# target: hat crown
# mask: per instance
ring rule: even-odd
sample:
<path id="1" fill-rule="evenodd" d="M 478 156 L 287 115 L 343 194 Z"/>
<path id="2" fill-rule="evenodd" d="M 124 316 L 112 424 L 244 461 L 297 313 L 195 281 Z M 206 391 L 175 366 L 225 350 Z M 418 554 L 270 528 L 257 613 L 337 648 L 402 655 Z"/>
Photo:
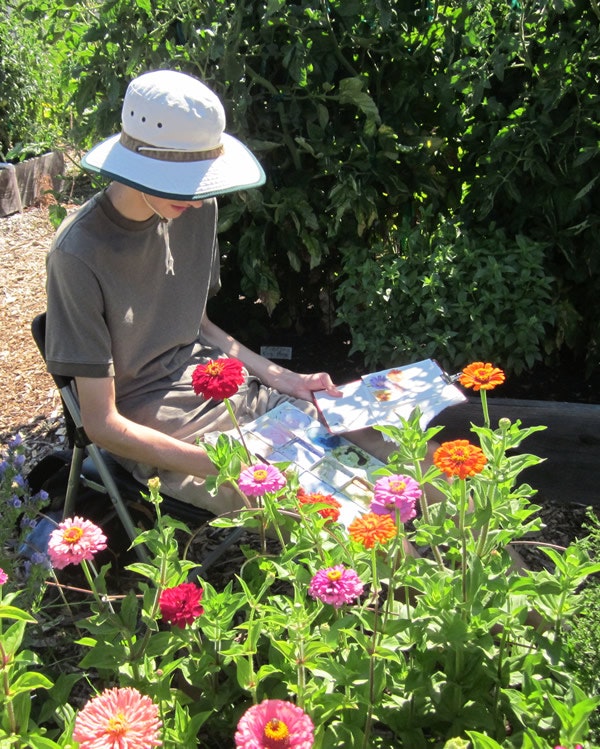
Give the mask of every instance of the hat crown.
<path id="1" fill-rule="evenodd" d="M 198 79 L 176 71 L 163 70 L 146 73 L 131 81 L 125 95 L 122 111 L 122 129 L 130 137 L 157 148 L 187 151 L 203 151 L 219 147 L 225 127 L 225 114 L 223 106 L 217 95 Z"/>

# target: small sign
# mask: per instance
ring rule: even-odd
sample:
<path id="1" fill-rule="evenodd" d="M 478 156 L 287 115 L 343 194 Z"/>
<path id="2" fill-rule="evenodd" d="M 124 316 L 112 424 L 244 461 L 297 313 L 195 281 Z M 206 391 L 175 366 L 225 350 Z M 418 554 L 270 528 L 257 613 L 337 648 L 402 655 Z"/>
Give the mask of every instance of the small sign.
<path id="1" fill-rule="evenodd" d="M 282 346 L 261 346 L 260 351 L 261 355 L 269 359 L 292 360 L 292 347 Z"/>

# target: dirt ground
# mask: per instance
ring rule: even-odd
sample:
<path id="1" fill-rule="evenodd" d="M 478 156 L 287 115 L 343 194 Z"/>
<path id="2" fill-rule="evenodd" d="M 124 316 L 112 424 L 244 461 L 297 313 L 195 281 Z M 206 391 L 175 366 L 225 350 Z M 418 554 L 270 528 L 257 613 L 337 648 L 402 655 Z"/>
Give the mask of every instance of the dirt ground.
<path id="1" fill-rule="evenodd" d="M 4 397 L 0 411 L 0 442 L 3 446 L 19 432 L 25 441 L 28 461 L 35 461 L 63 439 L 60 402 L 50 376 L 46 373 L 43 361 L 31 335 L 30 325 L 34 317 L 46 308 L 45 281 L 45 259 L 54 231 L 48 217 L 48 210 L 46 206 L 26 209 L 23 213 L 0 219 L 0 371 Z"/>
<path id="2" fill-rule="evenodd" d="M 6 444 L 19 432 L 25 443 L 27 464 L 31 466 L 54 449 L 65 445 L 65 434 L 59 398 L 31 335 L 30 328 L 32 319 L 45 309 L 45 257 L 55 231 L 48 218 L 48 206 L 28 208 L 22 213 L 0 219 L 0 370 L 4 391 L 3 403 L 0 409 L 0 448 L 3 452 Z M 563 545 L 583 534 L 582 523 L 585 519 L 586 508 L 553 504 L 537 496 L 535 501 L 542 506 L 542 518 L 546 527 L 542 535 L 544 539 Z"/>

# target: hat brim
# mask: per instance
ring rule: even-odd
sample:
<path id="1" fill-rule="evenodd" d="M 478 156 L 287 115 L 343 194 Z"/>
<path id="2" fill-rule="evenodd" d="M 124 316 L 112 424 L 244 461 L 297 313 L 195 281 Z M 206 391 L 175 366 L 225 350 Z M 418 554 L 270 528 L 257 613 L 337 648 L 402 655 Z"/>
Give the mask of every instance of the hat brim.
<path id="1" fill-rule="evenodd" d="M 82 159 L 83 167 L 154 196 L 187 200 L 196 200 L 260 186 L 265 183 L 265 174 L 259 163 L 249 149 L 233 136 L 223 133 L 222 137 L 223 153 L 217 158 L 205 161 L 177 162 L 155 159 L 125 148 L 120 142 L 120 134 L 111 137 L 93 147 Z"/>

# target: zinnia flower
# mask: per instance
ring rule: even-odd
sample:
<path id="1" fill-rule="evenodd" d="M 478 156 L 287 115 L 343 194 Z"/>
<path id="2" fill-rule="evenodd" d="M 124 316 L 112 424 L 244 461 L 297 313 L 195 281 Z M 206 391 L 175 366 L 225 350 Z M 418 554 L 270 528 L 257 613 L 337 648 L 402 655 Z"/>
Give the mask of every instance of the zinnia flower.
<path id="1" fill-rule="evenodd" d="M 297 493 L 297 498 L 300 505 L 315 504 L 328 505 L 325 507 L 321 507 L 317 512 L 322 517 L 334 521 L 339 519 L 341 503 L 330 494 L 314 493 L 307 493 L 304 489 L 300 488 Z"/>
<path id="2" fill-rule="evenodd" d="M 235 741 L 236 749 L 311 749 L 314 742 L 314 726 L 312 720 L 303 710 L 292 703 L 277 699 L 267 700 L 257 705 L 252 706 L 247 710 L 239 721 L 235 735 Z"/>
<path id="3" fill-rule="evenodd" d="M 487 460 L 481 449 L 471 444 L 466 440 L 456 440 L 443 443 L 435 452 L 433 458 L 433 463 L 449 477 L 456 476 L 462 479 L 475 475 L 481 472 L 486 464 Z"/>
<path id="4" fill-rule="evenodd" d="M 8 576 L 6 572 L 1 568 L 0 569 L 0 585 L 4 585 L 7 581 L 8 580 Z"/>
<path id="5" fill-rule="evenodd" d="M 474 362 L 465 367 L 459 377 L 459 383 L 465 387 L 471 388 L 475 391 L 484 390 L 491 390 L 504 382 L 505 378 L 504 372 L 500 369 L 496 368 L 490 363 Z"/>
<path id="6" fill-rule="evenodd" d="M 99 527 L 89 521 L 79 517 L 63 520 L 50 535 L 48 543 L 48 555 L 54 568 L 61 569 L 70 564 L 78 564 L 84 560 L 92 560 L 96 554 L 106 548 L 106 538 Z"/>
<path id="7" fill-rule="evenodd" d="M 394 517 L 398 511 L 401 523 L 405 523 L 416 516 L 415 503 L 423 494 L 417 481 L 407 475 L 392 475 L 383 477 L 377 480 L 374 486 L 374 497 L 370 506 L 370 511 L 378 515 L 390 514 Z"/>
<path id="8" fill-rule="evenodd" d="M 239 386 L 244 383 L 243 363 L 235 358 L 220 358 L 197 366 L 192 373 L 192 385 L 196 395 L 201 395 L 208 399 L 222 400 L 228 398 L 237 393 Z"/>
<path id="9" fill-rule="evenodd" d="M 157 735 L 162 724 L 158 716 L 158 708 L 148 696 L 140 694 L 134 687 L 109 689 L 90 700 L 76 717 L 73 734 L 73 739 L 79 743 L 79 749 L 150 749 L 162 744 Z"/>
<path id="10" fill-rule="evenodd" d="M 395 537 L 397 532 L 397 528 L 390 514 L 380 515 L 370 512 L 358 516 L 349 526 L 348 531 L 351 539 L 356 542 L 361 544 L 367 549 L 371 549 L 378 543 L 385 543 Z"/>
<path id="11" fill-rule="evenodd" d="M 163 590 L 159 597 L 159 605 L 161 612 L 163 621 L 174 625 L 182 629 L 188 624 L 192 624 L 203 612 L 203 608 L 200 604 L 203 593 L 203 589 L 195 584 L 196 583 L 183 583 L 177 586 Z"/>
<path id="12" fill-rule="evenodd" d="M 243 470 L 240 474 L 238 481 L 238 485 L 241 491 L 250 496 L 261 496 L 268 493 L 277 491 L 286 485 L 286 480 L 281 471 L 274 466 L 264 463 L 257 463 Z"/>
<path id="13" fill-rule="evenodd" d="M 362 594 L 364 586 L 355 570 L 346 568 L 341 564 L 336 566 L 320 570 L 312 578 L 309 588 L 309 594 L 325 603 L 330 604 L 337 608 L 345 604 L 354 602 Z"/>

